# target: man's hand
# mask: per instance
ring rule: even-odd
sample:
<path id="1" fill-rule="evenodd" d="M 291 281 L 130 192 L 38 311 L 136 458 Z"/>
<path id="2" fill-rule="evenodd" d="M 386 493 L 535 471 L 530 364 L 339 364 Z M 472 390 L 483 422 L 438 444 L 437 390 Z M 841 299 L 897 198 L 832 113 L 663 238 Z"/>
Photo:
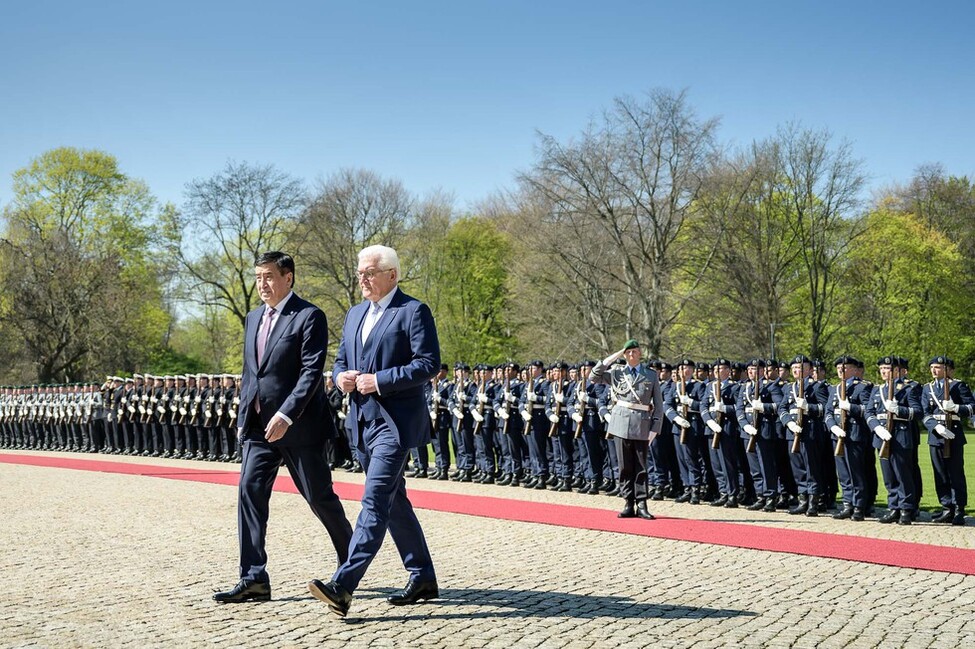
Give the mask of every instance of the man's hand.
<path id="1" fill-rule="evenodd" d="M 565 397 L 563 393 L 558 393 L 558 392 L 554 394 L 554 399 L 558 404 L 563 404 L 565 400 Z"/>
<path id="2" fill-rule="evenodd" d="M 885 427 L 879 425 L 874 428 L 874 432 L 878 437 L 884 441 L 891 441 L 892 437 Z"/>
<path id="3" fill-rule="evenodd" d="M 355 383 L 355 387 L 359 393 L 365 395 L 378 392 L 378 388 L 375 374 L 367 374 L 361 373 L 356 376 Z"/>
<path id="4" fill-rule="evenodd" d="M 526 410 L 521 410 L 519 412 L 522 418 L 525 422 L 529 422 L 531 419 L 531 414 Z"/>
<path id="5" fill-rule="evenodd" d="M 788 429 L 796 435 L 800 435 L 802 431 L 802 427 L 798 423 L 794 421 L 790 421 L 787 425 Z"/>
<path id="6" fill-rule="evenodd" d="M 690 396 L 686 395 L 682 395 L 678 398 L 681 404 L 689 406 L 693 404 L 693 400 Z"/>
<path id="7" fill-rule="evenodd" d="M 898 402 L 895 400 L 889 400 L 885 399 L 883 402 L 885 409 L 888 413 L 894 414 L 898 414 Z"/>
<path id="8" fill-rule="evenodd" d="M 335 378 L 335 383 L 343 393 L 349 394 L 356 389 L 356 379 L 359 374 L 359 370 L 347 370 L 340 373 Z"/>
<path id="9" fill-rule="evenodd" d="M 849 400 L 838 400 L 838 408 L 844 411 L 850 412 L 851 408 L 851 404 Z"/>
<path id="10" fill-rule="evenodd" d="M 953 413 L 957 413 L 959 410 L 959 405 L 950 400 L 942 401 L 941 405 L 944 412 Z"/>
<path id="11" fill-rule="evenodd" d="M 484 421 L 484 417 L 479 413 L 476 410 L 471 412 L 473 419 L 477 422 L 481 423 Z"/>
<path id="12" fill-rule="evenodd" d="M 713 420 L 707 420 L 706 424 L 710 430 L 711 430 L 715 433 L 720 433 L 722 430 L 721 426 Z"/>
<path id="13" fill-rule="evenodd" d="M 558 416 L 554 414 L 550 414 L 548 417 L 549 421 L 553 423 L 557 423 L 559 422 L 559 418 Z"/>
<path id="14" fill-rule="evenodd" d="M 754 411 L 764 413 L 764 402 L 760 399 L 750 399 L 751 406 Z"/>
<path id="15" fill-rule="evenodd" d="M 582 423 L 583 419 L 582 414 L 578 412 L 573 412 L 571 416 L 572 420 L 578 423 Z"/>
<path id="16" fill-rule="evenodd" d="M 502 409 L 497 412 L 499 418 L 503 420 L 508 420 L 510 416 L 508 412 L 503 409 Z"/>
<path id="17" fill-rule="evenodd" d="M 690 422 L 684 418 L 678 415 L 673 420 L 675 424 L 681 428 L 686 429 L 690 427 Z"/>
<path id="18" fill-rule="evenodd" d="M 935 432 L 942 437 L 949 440 L 954 439 L 955 437 L 954 433 L 942 424 L 937 424 L 935 428 Z"/>
<path id="19" fill-rule="evenodd" d="M 751 436 L 755 436 L 758 432 L 756 427 L 750 424 L 745 424 L 743 428 L 747 434 Z"/>
<path id="20" fill-rule="evenodd" d="M 282 438 L 286 433 L 290 425 L 276 413 L 265 428 L 265 439 L 269 442 L 275 442 Z"/>
<path id="21" fill-rule="evenodd" d="M 846 438 L 846 433 L 841 427 L 837 425 L 833 425 L 830 429 L 835 436 L 839 438 Z"/>
<path id="22" fill-rule="evenodd" d="M 808 411 L 808 402 L 805 398 L 801 397 L 795 397 L 795 404 L 798 409 L 804 412 Z"/>

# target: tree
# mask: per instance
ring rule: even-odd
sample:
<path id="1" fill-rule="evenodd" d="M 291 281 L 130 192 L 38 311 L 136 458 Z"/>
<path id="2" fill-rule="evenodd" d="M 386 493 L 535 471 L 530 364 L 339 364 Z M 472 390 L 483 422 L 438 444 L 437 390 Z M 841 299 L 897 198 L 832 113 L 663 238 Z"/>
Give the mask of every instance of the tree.
<path id="1" fill-rule="evenodd" d="M 306 205 L 306 196 L 302 182 L 268 165 L 229 162 L 223 170 L 206 179 L 196 179 L 187 184 L 184 211 L 170 214 L 169 227 L 180 235 L 180 244 L 174 252 L 186 283 L 186 295 L 202 307 L 216 307 L 233 313 L 242 328 L 247 313 L 257 305 L 253 275 L 254 260 L 262 253 L 284 248 L 290 243 L 297 218 Z"/>
<path id="2" fill-rule="evenodd" d="M 686 94 L 655 89 L 642 101 L 624 97 L 617 99 L 598 125 L 593 123 L 577 142 L 563 144 L 548 136 L 541 135 L 535 167 L 518 177 L 525 188 L 537 193 L 544 215 L 538 229 L 545 254 L 561 271 L 564 281 L 577 294 L 609 297 L 605 304 L 588 304 L 584 323 L 599 321 L 595 308 L 609 310 L 612 320 L 622 323 L 622 337 L 614 332 L 613 339 L 634 336 L 642 339 L 650 355 L 659 355 L 667 328 L 677 319 L 710 262 L 720 241 L 690 241 L 684 236 L 687 225 L 695 218 L 694 206 L 699 197 L 704 180 L 717 155 L 715 143 L 716 119 L 700 120 L 687 103 Z M 679 262 L 692 251 L 700 254 L 700 263 L 692 268 Z M 599 267 L 596 273 L 577 273 L 580 263 Z M 617 288 L 617 295 L 606 296 L 604 280 Z M 595 248 L 577 247 L 577 242 Z M 592 257 L 608 249 L 613 252 Z"/>
<path id="3" fill-rule="evenodd" d="M 144 184 L 122 174 L 114 157 L 100 151 L 60 148 L 46 152 L 14 174 L 14 200 L 4 213 L 4 230 L 0 245 L 0 268 L 3 298 L 0 319 L 21 338 L 40 382 L 78 381 L 104 371 L 135 369 L 160 347 L 170 316 L 163 306 L 161 290 L 169 272 L 156 252 L 166 245 L 162 233 L 150 224 L 156 214 L 156 202 Z"/>

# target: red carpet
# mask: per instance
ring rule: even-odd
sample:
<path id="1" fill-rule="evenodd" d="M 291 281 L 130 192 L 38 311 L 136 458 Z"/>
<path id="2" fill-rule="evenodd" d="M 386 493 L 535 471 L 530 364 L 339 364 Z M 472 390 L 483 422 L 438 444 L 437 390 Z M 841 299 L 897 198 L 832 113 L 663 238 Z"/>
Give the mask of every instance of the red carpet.
<path id="1" fill-rule="evenodd" d="M 410 500 L 417 508 L 500 519 L 703 543 L 854 561 L 907 568 L 975 575 L 975 550 L 836 534 L 786 529 L 750 524 L 661 517 L 654 521 L 635 519 L 619 520 L 612 511 L 568 505 L 529 502 L 486 496 L 473 496 L 426 491 L 410 488 Z M 41 456 L 0 454 L 0 462 L 6 463 L 133 475 L 231 485 L 237 485 L 239 475 L 235 472 L 155 466 L 100 460 Z M 357 484 L 335 482 L 335 490 L 342 499 L 357 501 L 362 497 L 363 486 Z M 298 493 L 290 477 L 281 474 L 274 485 L 277 492 Z"/>

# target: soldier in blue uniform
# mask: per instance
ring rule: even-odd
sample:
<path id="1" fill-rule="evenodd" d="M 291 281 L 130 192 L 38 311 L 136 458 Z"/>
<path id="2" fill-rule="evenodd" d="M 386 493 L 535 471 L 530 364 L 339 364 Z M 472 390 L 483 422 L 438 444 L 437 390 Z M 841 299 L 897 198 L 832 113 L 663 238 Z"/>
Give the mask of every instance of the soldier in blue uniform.
<path id="1" fill-rule="evenodd" d="M 545 405 L 545 414 L 550 423 L 549 438 L 553 448 L 554 464 L 554 474 L 558 480 L 553 486 L 556 491 L 571 491 L 574 472 L 573 442 L 574 430 L 568 411 L 567 405 L 571 392 L 571 385 L 568 379 L 568 364 L 560 360 L 553 367 L 553 377 L 548 386 Z"/>
<path id="2" fill-rule="evenodd" d="M 867 426 L 866 411 L 873 389 L 873 384 L 857 376 L 861 361 L 851 356 L 841 356 L 834 362 L 839 384 L 830 388 L 828 404 L 824 421 L 833 438 L 834 459 L 842 496 L 843 507 L 833 515 L 833 519 L 849 519 L 862 522 L 869 507 L 870 486 L 868 479 L 868 464 L 872 470 L 874 459 L 872 448 L 873 431 Z M 838 454 L 837 447 L 842 443 L 842 453 Z M 841 384 L 845 392 L 842 399 L 840 392 Z"/>
<path id="3" fill-rule="evenodd" d="M 534 360 L 529 363 L 526 385 L 522 393 L 519 409 L 520 415 L 526 423 L 525 434 L 528 443 L 531 466 L 531 478 L 523 483 L 523 487 L 544 490 L 550 477 L 550 469 L 547 451 L 547 443 L 550 424 L 545 413 L 545 403 L 547 395 L 547 383 L 542 375 L 544 364 L 539 360 Z"/>
<path id="4" fill-rule="evenodd" d="M 975 400 L 968 385 L 963 382 L 952 380 L 954 361 L 946 356 L 939 356 L 932 359 L 929 364 L 933 380 L 923 387 L 921 397 L 924 425 L 928 432 L 928 443 L 934 474 L 936 491 L 943 510 L 933 518 L 934 522 L 965 526 L 965 510 L 967 506 L 967 483 L 964 471 L 964 448 L 966 443 L 963 420 L 975 416 Z M 945 380 L 950 382 L 949 389 L 945 390 Z"/>
<path id="5" fill-rule="evenodd" d="M 797 505 L 789 510 L 789 514 L 815 516 L 825 509 L 825 497 L 828 490 L 826 464 L 832 460 L 823 454 L 823 439 L 826 435 L 823 426 L 823 418 L 828 398 L 828 391 L 824 383 L 812 380 L 812 363 L 807 357 L 800 355 L 791 360 L 790 369 L 795 381 L 785 386 L 778 410 L 780 419 L 788 430 L 787 440 L 797 452 L 790 454 L 791 465 L 799 492 Z"/>
<path id="6" fill-rule="evenodd" d="M 921 386 L 915 382 L 899 380 L 897 369 L 902 360 L 895 356 L 887 356 L 878 360 L 878 368 L 882 381 L 874 387 L 866 410 L 867 424 L 874 433 L 873 447 L 879 450 L 882 475 L 888 492 L 888 512 L 877 520 L 882 523 L 898 523 L 909 526 L 916 517 L 914 473 L 912 466 L 914 435 L 912 424 L 921 414 Z M 885 445 L 889 450 L 889 456 L 885 458 Z"/>
<path id="7" fill-rule="evenodd" d="M 453 435 L 456 452 L 457 471 L 449 477 L 454 480 L 462 482 L 473 482 L 475 464 L 474 421 L 468 406 L 476 399 L 477 386 L 470 378 L 470 366 L 465 363 L 459 362 L 455 366 L 455 384 L 448 405 L 453 416 Z"/>
<path id="8" fill-rule="evenodd" d="M 508 362 L 504 367 L 504 378 L 495 392 L 494 407 L 498 423 L 498 436 L 506 441 L 508 451 L 505 457 L 505 463 L 502 469 L 503 475 L 498 484 L 504 486 L 519 486 L 525 477 L 525 465 L 528 460 L 528 446 L 525 440 L 523 420 L 518 414 L 518 406 L 525 384 L 519 379 L 520 369 L 518 363 Z"/>
<path id="9" fill-rule="evenodd" d="M 432 442 L 435 463 L 433 472 L 427 477 L 437 480 L 447 480 L 450 470 L 451 462 L 450 458 L 451 416 L 449 405 L 454 385 L 447 377 L 449 369 L 447 364 L 441 364 L 439 373 L 431 382 L 428 404 L 432 423 Z"/>
<path id="10" fill-rule="evenodd" d="M 474 423 L 474 436 L 476 455 L 479 474 L 475 481 L 479 483 L 494 484 L 497 468 L 495 429 L 496 419 L 492 404 L 494 396 L 493 368 L 485 364 L 478 364 L 476 371 L 476 381 L 477 389 L 469 407 Z"/>
<path id="11" fill-rule="evenodd" d="M 705 433 L 709 442 L 709 447 L 712 469 L 718 484 L 718 497 L 710 505 L 738 508 L 739 499 L 743 497 L 743 486 L 739 479 L 738 447 L 740 443 L 735 407 L 737 399 L 739 386 L 731 380 L 731 362 L 720 357 L 714 364 L 714 375 L 705 392 L 701 417 L 707 429 Z"/>
<path id="12" fill-rule="evenodd" d="M 706 469 L 704 457 L 707 453 L 704 444 L 703 424 L 700 413 L 700 403 L 693 398 L 699 391 L 698 382 L 694 377 L 695 361 L 685 358 L 678 363 L 676 373 L 663 396 L 664 404 L 664 415 L 672 424 L 677 460 L 684 488 L 683 493 L 675 497 L 675 502 L 684 503 L 699 504 L 706 488 Z"/>
<path id="13" fill-rule="evenodd" d="M 571 393 L 567 407 L 574 428 L 586 449 L 585 484 L 579 488 L 579 493 L 597 495 L 603 487 L 603 470 L 606 463 L 606 445 L 604 424 L 599 412 L 600 399 L 607 390 L 607 385 L 593 382 L 590 377 L 591 370 L 596 361 L 586 360 L 579 365 L 579 378 Z"/>
<path id="14" fill-rule="evenodd" d="M 765 363 L 763 359 L 750 359 L 746 367 L 747 379 L 740 387 L 736 404 L 736 414 L 744 443 L 753 450 L 747 458 L 755 489 L 756 501 L 747 508 L 752 511 L 774 512 L 776 508 L 779 471 L 775 447 L 777 415 L 777 404 L 781 399 L 781 381 L 766 379 L 764 375 Z"/>

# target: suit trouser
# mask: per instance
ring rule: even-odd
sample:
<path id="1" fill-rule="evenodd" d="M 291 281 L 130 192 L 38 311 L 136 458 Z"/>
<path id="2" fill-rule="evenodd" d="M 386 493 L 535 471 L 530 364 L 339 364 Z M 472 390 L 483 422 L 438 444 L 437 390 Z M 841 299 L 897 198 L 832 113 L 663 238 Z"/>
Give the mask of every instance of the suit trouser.
<path id="1" fill-rule="evenodd" d="M 366 476 L 361 510 L 353 532 L 347 560 L 341 564 L 332 578 L 350 593 L 354 591 L 381 547 L 388 530 L 404 565 L 411 577 L 426 581 L 436 579 L 433 563 L 421 527 L 406 493 L 406 483 L 403 473 L 409 452 L 383 420 L 359 421 L 361 434 L 356 451 Z"/>
<path id="2" fill-rule="evenodd" d="M 265 544 L 270 498 L 280 464 L 283 459 L 296 486 L 328 533 L 336 552 L 339 565 L 347 559 L 352 530 L 340 501 L 333 489 L 330 470 L 324 460 L 321 445 L 296 446 L 277 446 L 261 441 L 246 440 L 243 445 L 243 458 L 239 485 L 238 526 L 240 549 L 240 578 L 247 583 L 270 582 L 266 569 L 267 559 Z"/>
<path id="3" fill-rule="evenodd" d="M 523 475 L 523 471 L 526 464 L 530 465 L 528 445 L 522 430 L 515 423 L 511 423 L 507 426 L 509 431 L 506 435 L 510 452 L 510 472 L 519 476 Z M 516 413 L 511 417 L 519 417 Z"/>
<path id="4" fill-rule="evenodd" d="M 544 414 L 538 415 L 533 413 L 532 417 L 528 425 L 530 429 L 530 435 L 528 436 L 529 452 L 532 462 L 532 469 L 533 475 L 537 477 L 549 475 L 550 466 L 547 452 L 548 434 L 550 422 L 544 416 Z"/>
<path id="5" fill-rule="evenodd" d="M 756 495 L 768 498 L 776 497 L 779 481 L 779 473 L 780 469 L 776 452 L 776 439 L 758 434 L 756 442 L 756 454 L 759 464 L 763 492 L 759 493 L 758 483 L 756 483 Z"/>
<path id="6" fill-rule="evenodd" d="M 887 460 L 881 459 L 880 463 L 884 481 L 888 494 L 888 508 L 909 511 L 914 511 L 914 487 L 911 449 L 898 445 L 895 440 L 891 440 L 890 456 Z"/>
<path id="7" fill-rule="evenodd" d="M 648 496 L 647 469 L 647 459 L 649 443 L 645 440 L 634 440 L 615 437 L 615 444 L 619 461 L 619 495 L 627 501 L 634 502 L 646 501 Z"/>
<path id="8" fill-rule="evenodd" d="M 604 470 L 604 479 L 611 481 L 616 481 L 619 474 L 619 459 L 617 451 L 617 447 L 614 441 L 605 438 L 602 443 L 605 444 L 606 456 L 606 462 Z"/>
<path id="9" fill-rule="evenodd" d="M 434 423 L 434 436 L 433 443 L 436 469 L 448 470 L 451 464 L 450 457 L 450 446 L 451 428 L 449 419 L 446 419 L 439 410 L 437 414 L 437 419 Z"/>
<path id="10" fill-rule="evenodd" d="M 967 482 L 964 470 L 964 451 L 965 445 L 957 443 L 957 438 L 952 442 L 950 455 L 948 459 L 944 459 L 941 452 L 942 446 L 929 446 L 934 472 L 935 487 L 940 503 L 944 506 L 954 505 L 960 508 L 967 508 Z"/>

